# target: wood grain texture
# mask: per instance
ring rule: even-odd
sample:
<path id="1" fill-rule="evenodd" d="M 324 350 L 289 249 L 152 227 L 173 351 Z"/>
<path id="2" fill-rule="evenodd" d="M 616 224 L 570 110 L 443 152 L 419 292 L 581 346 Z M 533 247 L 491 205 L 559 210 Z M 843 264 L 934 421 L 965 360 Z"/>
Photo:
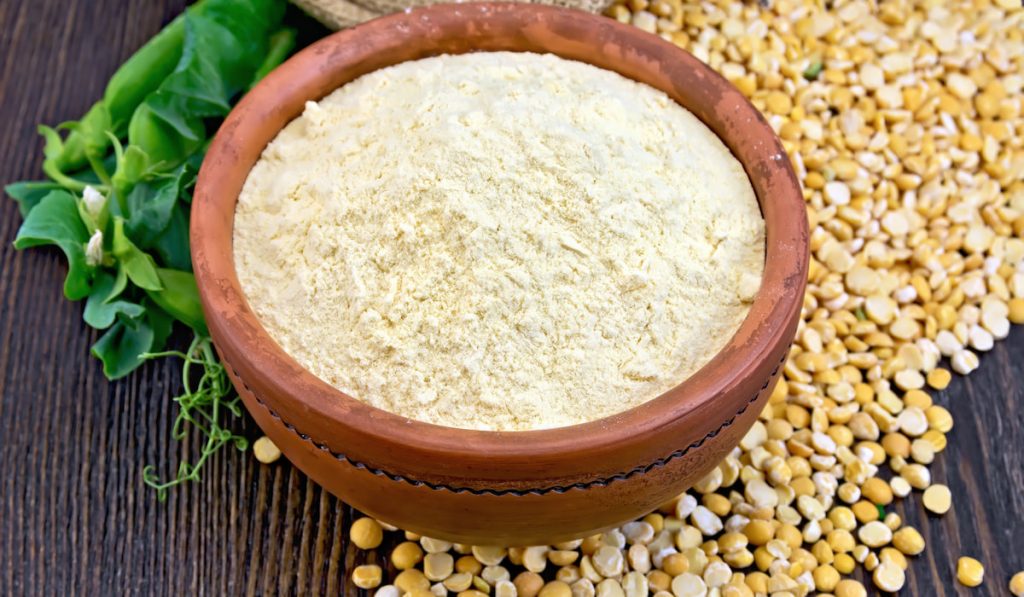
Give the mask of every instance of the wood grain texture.
<path id="1" fill-rule="evenodd" d="M 179 387 L 179 370 L 173 361 L 153 363 L 123 381 L 108 384 L 87 349 L 97 338 L 81 321 L 81 305 L 66 302 L 60 293 L 66 265 L 56 250 L 14 251 L 11 244 L 21 220 L 13 201 L 0 200 L 0 595 L 188 595 L 360 594 L 348 581 L 348 571 L 360 563 L 383 563 L 388 549 L 363 553 L 349 546 L 346 530 L 355 513 L 285 463 L 259 466 L 250 455 L 225 450 L 206 469 L 204 482 L 172 493 L 164 504 L 140 483 L 142 464 L 170 465 L 183 455 L 198 453 L 195 441 L 180 445 L 169 438 L 175 408 L 169 399 Z M 928 550 L 911 563 L 905 595 L 1006 595 L 1009 575 L 1024 568 L 1024 333 L 1015 327 L 1009 339 L 982 358 L 982 367 L 968 379 L 959 378 L 935 399 L 950 408 L 957 422 L 948 448 L 931 467 L 933 478 L 952 487 L 955 509 L 942 518 L 924 515 L 918 493 L 894 509 L 926 535 Z M 0 7 L 0 132 L 0 183 L 40 177 L 41 145 L 34 126 L 78 117 L 98 97 L 115 67 L 182 9 L 183 0 L 3 0 Z M 986 566 L 986 584 L 969 591 L 955 584 L 955 561 L 962 553 L 978 557 Z M 325 32 L 293 13 L 307 41 Z M 248 422 L 246 430 L 254 438 L 259 432 Z"/>

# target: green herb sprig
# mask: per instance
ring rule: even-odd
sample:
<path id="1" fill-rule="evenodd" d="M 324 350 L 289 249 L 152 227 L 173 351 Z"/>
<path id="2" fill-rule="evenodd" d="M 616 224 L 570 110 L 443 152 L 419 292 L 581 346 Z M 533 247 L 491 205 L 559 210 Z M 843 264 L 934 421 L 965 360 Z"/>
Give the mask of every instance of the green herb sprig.
<path id="1" fill-rule="evenodd" d="M 229 443 L 242 452 L 249 446 L 247 438 L 233 432 L 223 421 L 226 416 L 241 417 L 242 413 L 237 394 L 232 397 L 233 391 L 223 366 L 218 360 L 209 337 L 195 336 L 187 351 L 169 351 L 142 354 L 142 358 L 146 360 L 164 357 L 176 357 L 183 360 L 182 377 L 183 393 L 174 399 L 180 407 L 172 431 L 172 437 L 177 440 L 184 440 L 190 427 L 201 432 L 206 438 L 199 457 L 193 465 L 184 460 L 180 462 L 175 476 L 169 480 L 161 480 L 152 464 L 143 468 L 143 480 L 149 486 L 155 489 L 160 500 L 166 499 L 168 489 L 189 481 L 200 481 L 199 471 L 210 456 Z M 196 380 L 194 369 L 198 369 L 199 376 Z"/>
<path id="2" fill-rule="evenodd" d="M 19 249 L 52 244 L 65 253 L 69 267 L 64 283 L 64 296 L 73 301 L 85 299 L 83 318 L 87 325 L 104 332 L 90 350 L 101 362 L 105 376 L 112 380 L 128 375 L 147 360 L 165 355 L 183 358 L 183 394 L 175 398 L 180 408 L 172 436 L 181 440 L 191 428 L 207 437 L 201 453 L 193 465 L 183 461 L 171 481 L 160 481 L 153 466 L 144 468 L 144 480 L 162 499 L 170 488 L 199 478 L 199 470 L 213 452 L 230 443 L 243 450 L 248 442 L 228 429 L 224 417 L 242 413 L 210 341 L 191 264 L 188 226 L 193 188 L 209 139 L 238 96 L 286 58 L 295 44 L 295 32 L 281 26 L 285 0 L 200 0 L 168 25 L 122 65 L 108 82 L 103 96 L 80 120 L 38 129 L 45 140 L 43 170 L 48 180 L 12 183 L 4 189 L 19 205 L 24 221 L 13 244 Z M 186 352 L 165 351 L 175 321 L 191 329 L 194 341 Z"/>

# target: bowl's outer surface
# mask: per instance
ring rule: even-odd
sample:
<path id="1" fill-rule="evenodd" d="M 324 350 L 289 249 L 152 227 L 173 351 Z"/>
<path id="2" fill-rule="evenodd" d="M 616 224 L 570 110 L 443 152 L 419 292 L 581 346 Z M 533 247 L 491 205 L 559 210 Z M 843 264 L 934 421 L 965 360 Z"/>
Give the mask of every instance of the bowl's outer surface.
<path id="1" fill-rule="evenodd" d="M 299 53 L 257 85 L 228 116 L 209 149 L 197 183 L 191 221 L 192 258 L 206 316 L 214 341 L 246 406 L 261 427 L 293 463 L 326 488 L 364 512 L 422 534 L 468 542 L 499 542 L 526 545 L 574 536 L 627 521 L 674 497 L 710 470 L 740 440 L 763 407 L 795 332 L 806 285 L 808 233 L 802 194 L 783 148 L 765 121 L 735 88 L 692 56 L 657 37 L 609 19 L 569 10 L 528 4 L 472 3 L 426 7 L 385 17 L 330 36 Z M 303 111 L 305 101 L 318 99 L 362 74 L 396 63 L 446 53 L 501 50 L 551 53 L 611 70 L 665 91 L 713 129 L 746 167 L 766 221 L 766 266 L 761 288 L 748 317 L 726 347 L 692 378 L 648 403 L 606 419 L 559 429 L 523 432 L 484 432 L 439 427 L 381 411 L 339 392 L 303 369 L 270 338 L 245 300 L 233 266 L 232 235 L 235 204 L 249 170 L 280 129 Z"/>

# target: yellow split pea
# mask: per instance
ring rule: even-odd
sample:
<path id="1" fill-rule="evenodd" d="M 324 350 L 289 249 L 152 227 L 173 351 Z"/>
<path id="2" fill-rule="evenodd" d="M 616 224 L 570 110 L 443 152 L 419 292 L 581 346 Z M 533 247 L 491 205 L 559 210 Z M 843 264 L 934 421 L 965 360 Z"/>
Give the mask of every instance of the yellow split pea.
<path id="1" fill-rule="evenodd" d="M 262 436 L 254 442 L 252 447 L 254 455 L 259 462 L 265 464 L 270 464 L 278 460 L 282 454 L 279 448 L 267 436 Z"/>
<path id="2" fill-rule="evenodd" d="M 936 484 L 929 487 L 924 491 L 923 498 L 923 502 L 926 509 L 933 513 L 941 515 L 947 513 L 951 506 L 951 492 L 946 485 Z"/>
<path id="3" fill-rule="evenodd" d="M 1024 596 L 1024 570 L 1015 574 L 1009 581 L 1009 590 L 1014 597 L 1020 597 Z"/>
<path id="4" fill-rule="evenodd" d="M 350 540 L 359 548 L 365 550 L 373 549 L 379 546 L 383 539 L 383 530 L 380 524 L 375 520 L 366 516 L 355 521 L 351 526 L 349 532 Z"/>
<path id="5" fill-rule="evenodd" d="M 957 565 L 957 578 L 960 583 L 968 587 L 976 587 L 982 584 L 984 573 L 984 567 L 979 561 L 971 557 L 964 556 L 959 558 Z"/>

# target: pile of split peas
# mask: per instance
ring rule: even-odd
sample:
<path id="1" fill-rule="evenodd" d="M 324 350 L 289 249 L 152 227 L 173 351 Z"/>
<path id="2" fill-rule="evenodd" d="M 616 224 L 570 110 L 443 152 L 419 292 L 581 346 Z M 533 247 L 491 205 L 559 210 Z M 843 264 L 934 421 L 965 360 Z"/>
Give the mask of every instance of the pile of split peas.
<path id="1" fill-rule="evenodd" d="M 757 423 L 721 465 L 689 491 L 649 515 L 613 531 L 555 545 L 506 548 L 460 545 L 411 534 L 389 556 L 398 576 L 385 580 L 378 565 L 359 566 L 352 571 L 353 583 L 382 597 L 458 594 L 470 597 L 711 596 L 801 596 L 816 592 L 845 597 L 865 596 L 866 587 L 849 576 L 860 563 L 880 590 L 897 591 L 905 584 L 905 569 L 926 547 L 921 534 L 886 508 L 897 499 L 922 490 L 924 507 L 940 516 L 952 508 L 949 488 L 933 481 L 929 466 L 945 447 L 954 420 L 928 393 L 946 388 L 954 372 L 965 375 L 977 368 L 979 356 L 1024 320 L 1024 18 L 1019 0 L 834 2 L 827 10 L 819 0 L 769 0 L 768 5 L 736 1 L 617 0 L 607 15 L 659 35 L 689 51 L 724 75 L 762 110 L 783 141 L 803 186 L 811 232 L 811 264 L 801 323 L 781 380 Z M 363 550 L 380 546 L 386 525 L 365 517 L 351 525 L 351 541 Z M 955 565 L 958 582 L 971 587 L 985 582 L 982 563 L 966 554 Z M 992 579 L 1018 596 L 1024 594 L 1024 571 L 1009 579 Z"/>

